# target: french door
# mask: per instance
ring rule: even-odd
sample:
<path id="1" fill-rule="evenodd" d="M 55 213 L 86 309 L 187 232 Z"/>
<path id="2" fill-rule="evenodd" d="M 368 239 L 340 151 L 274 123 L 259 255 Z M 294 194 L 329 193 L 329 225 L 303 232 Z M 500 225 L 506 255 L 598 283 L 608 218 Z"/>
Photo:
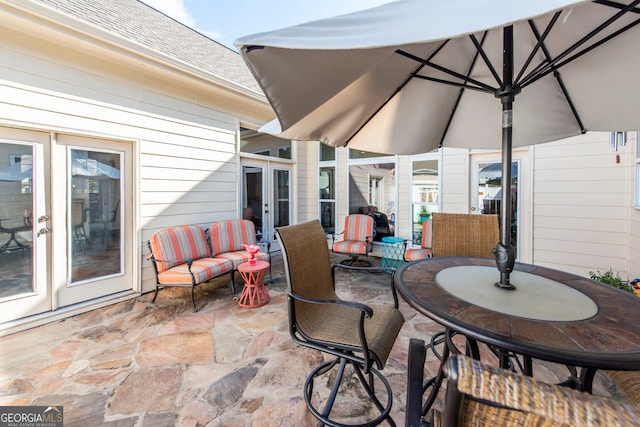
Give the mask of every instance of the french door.
<path id="1" fill-rule="evenodd" d="M 292 169 L 290 165 L 277 162 L 253 160 L 243 160 L 241 164 L 242 170 L 242 206 L 243 218 L 254 222 L 258 240 L 267 240 L 273 242 L 275 234 L 273 230 L 277 227 L 289 225 L 292 215 L 291 173 Z"/>
<path id="2" fill-rule="evenodd" d="M 34 132 L 0 127 L 0 324 L 113 294 L 133 289 L 135 275 L 133 270 L 134 244 L 131 179 L 132 175 L 132 150 L 130 144 L 119 142 L 41 132 Z"/>
<path id="3" fill-rule="evenodd" d="M 65 253 L 64 263 L 56 260 L 53 279 L 57 297 L 56 306 L 61 307 L 101 297 L 132 289 L 134 281 L 133 263 L 134 245 L 131 180 L 132 172 L 132 151 L 131 144 L 116 141 L 66 135 L 57 135 L 54 147 L 55 164 L 64 165 L 58 173 L 65 176 L 64 180 L 57 180 L 55 186 L 56 194 L 64 195 L 64 206 L 55 206 L 59 212 L 64 211 L 67 215 L 57 216 L 56 227 L 65 230 L 54 238 L 54 253 Z"/>
<path id="4" fill-rule="evenodd" d="M 48 173 L 49 143 L 50 139 L 48 133 L 24 131 L 0 127 L 0 323 L 6 322 L 51 310 L 52 306 L 50 239 L 50 190 L 44 176 Z"/>
<path id="5" fill-rule="evenodd" d="M 529 262 L 531 255 L 530 231 L 531 217 L 531 196 L 527 152 L 514 152 L 512 163 L 511 201 L 512 217 L 512 223 L 510 228 L 511 243 L 514 248 L 518 261 Z M 471 213 L 480 214 L 500 214 L 502 195 L 502 165 L 500 153 L 492 154 L 473 154 L 471 158 L 470 195 L 470 200 L 469 204 Z"/>

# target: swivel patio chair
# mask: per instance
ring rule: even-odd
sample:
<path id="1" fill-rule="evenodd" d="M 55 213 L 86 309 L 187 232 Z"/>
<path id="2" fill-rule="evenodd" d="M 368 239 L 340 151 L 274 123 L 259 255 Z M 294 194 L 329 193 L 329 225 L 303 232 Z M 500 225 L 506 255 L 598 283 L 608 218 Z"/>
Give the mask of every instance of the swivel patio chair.
<path id="1" fill-rule="evenodd" d="M 332 251 L 335 253 L 349 254 L 351 258 L 341 262 L 341 264 L 348 265 L 360 264 L 366 266 L 371 266 L 370 262 L 366 260 L 360 260 L 359 256 L 367 256 L 373 249 L 374 230 L 375 222 L 372 216 L 361 214 L 350 214 L 345 219 L 345 227 L 343 232 L 332 236 Z M 336 236 L 344 234 L 343 240 L 336 242 Z"/>
<path id="2" fill-rule="evenodd" d="M 640 410 L 632 405 L 621 404 L 615 400 L 588 394 L 557 385 L 552 385 L 540 382 L 530 377 L 486 365 L 465 356 L 459 355 L 449 359 L 444 367 L 448 380 L 443 414 L 434 411 L 434 425 L 451 426 L 558 426 L 592 427 L 601 426 L 640 426 Z"/>
<path id="3" fill-rule="evenodd" d="M 499 217 L 495 214 L 479 214 L 445 213 L 436 212 L 432 214 L 432 253 L 432 257 L 459 256 L 493 258 L 493 249 L 500 240 Z M 442 331 L 432 336 L 430 346 L 436 356 L 440 359 L 440 353 L 436 348 L 444 342 L 446 332 Z"/>
<path id="4" fill-rule="evenodd" d="M 422 232 L 421 243 L 420 248 L 410 248 L 406 249 L 404 257 L 407 262 L 431 257 L 433 253 L 432 249 L 433 243 L 433 223 L 430 219 L 424 221 L 422 225 Z"/>
<path id="5" fill-rule="evenodd" d="M 325 233 L 319 221 L 315 220 L 308 222 L 276 229 L 281 245 L 288 288 L 288 304 L 290 333 L 296 343 L 335 356 L 332 360 L 321 364 L 312 371 L 305 382 L 304 393 L 307 406 L 320 423 L 335 426 L 343 425 L 331 415 L 337 395 L 344 391 L 340 384 L 347 379 L 344 375 L 346 365 L 350 364 L 366 393 L 381 414 L 362 426 L 374 426 L 386 421 L 394 425 L 389 415 L 392 404 L 392 390 L 388 382 L 381 372 L 404 322 L 403 316 L 399 310 L 392 275 L 390 284 L 394 299 L 394 306 L 370 306 L 357 302 L 341 300 L 335 292 L 335 272 L 337 268 L 353 270 L 383 270 L 379 268 L 358 268 L 330 264 L 329 254 Z M 337 373 L 322 413 L 311 400 L 314 395 L 314 381 L 319 377 L 327 375 L 337 366 Z M 377 397 L 373 382 L 381 382 L 386 390 L 386 396 Z"/>

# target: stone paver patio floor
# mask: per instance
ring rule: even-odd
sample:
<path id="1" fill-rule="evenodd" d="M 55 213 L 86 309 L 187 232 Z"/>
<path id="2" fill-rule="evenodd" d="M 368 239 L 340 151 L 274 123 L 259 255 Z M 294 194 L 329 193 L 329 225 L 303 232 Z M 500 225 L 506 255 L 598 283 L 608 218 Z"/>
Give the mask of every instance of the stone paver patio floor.
<path id="1" fill-rule="evenodd" d="M 270 304 L 254 309 L 240 308 L 230 291 L 227 276 L 195 288 L 199 312 L 193 312 L 188 288 L 170 288 L 161 290 L 155 305 L 150 304 L 153 293 L 50 324 L 0 338 L 0 405 L 64 405 L 65 426 L 290 426 L 307 426 L 315 424 L 302 396 L 303 384 L 310 371 L 323 360 L 322 353 L 295 345 L 289 335 L 286 307 L 286 288 L 281 257 L 275 256 L 273 268 L 274 283 L 267 285 L 271 298 Z M 402 330 L 383 372 L 394 390 L 392 416 L 399 427 L 404 424 L 407 353 L 409 338 L 418 337 L 426 340 L 441 327 L 418 313 L 401 300 L 400 307 L 407 321 Z M 392 304 L 388 274 L 339 273 L 337 291 L 341 297 L 363 302 Z M 362 408 L 358 396 L 349 396 L 337 402 L 335 412 L 349 415 L 349 422 L 361 422 L 370 408 Z M 594 394 L 609 395 L 616 393 L 608 378 L 597 374 Z M 544 367 L 538 371 L 552 381 L 565 375 L 564 367 Z M 426 367 L 428 376 L 437 370 L 438 362 L 429 351 Z"/>

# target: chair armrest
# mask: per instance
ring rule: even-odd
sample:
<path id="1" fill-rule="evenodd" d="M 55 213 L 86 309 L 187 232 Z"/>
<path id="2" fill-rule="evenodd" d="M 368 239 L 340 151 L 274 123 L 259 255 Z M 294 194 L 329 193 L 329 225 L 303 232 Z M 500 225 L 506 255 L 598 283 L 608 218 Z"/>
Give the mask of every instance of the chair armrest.
<path id="1" fill-rule="evenodd" d="M 290 292 L 289 291 L 289 296 L 297 300 L 308 303 L 316 304 L 339 305 L 353 308 L 362 311 L 365 316 L 370 318 L 373 314 L 373 310 L 368 306 L 364 304 L 357 302 L 353 301 L 335 300 L 320 300 L 309 298 Z"/>
<path id="2" fill-rule="evenodd" d="M 363 267 L 351 266 L 340 264 L 332 264 L 332 277 L 335 289 L 335 272 L 338 268 L 342 268 L 348 270 L 362 271 L 375 272 L 386 273 L 391 270 L 390 283 L 395 308 L 399 308 L 399 302 L 394 278 L 395 274 L 395 268 L 389 269 L 391 268 L 375 267 Z"/>

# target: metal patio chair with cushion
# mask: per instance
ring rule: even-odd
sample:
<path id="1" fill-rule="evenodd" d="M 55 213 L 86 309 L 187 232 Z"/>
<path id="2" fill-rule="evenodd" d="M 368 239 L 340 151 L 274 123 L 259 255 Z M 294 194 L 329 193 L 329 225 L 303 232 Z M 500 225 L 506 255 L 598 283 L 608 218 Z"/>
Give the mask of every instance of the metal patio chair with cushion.
<path id="1" fill-rule="evenodd" d="M 257 241 L 256 231 L 254 222 L 244 219 L 235 219 L 231 220 L 220 221 L 212 223 L 207 232 L 208 237 L 211 249 L 211 255 L 215 257 L 227 259 L 233 263 L 233 269 L 238 271 L 238 266 L 243 263 L 250 261 L 252 255 L 245 249 L 244 245 L 257 245 L 266 247 L 266 252 L 260 251 L 255 254 L 255 260 L 269 262 L 269 271 L 270 281 L 273 282 L 270 252 L 271 243 L 267 241 L 261 242 Z M 235 293 L 235 281 L 232 273 L 232 289 Z"/>
<path id="2" fill-rule="evenodd" d="M 404 256 L 406 262 L 422 259 L 428 258 L 432 256 L 433 234 L 433 223 L 430 219 L 424 221 L 422 225 L 422 232 L 421 243 L 420 248 L 408 248 L 405 252 Z"/>
<path id="3" fill-rule="evenodd" d="M 233 262 L 227 259 L 211 257 L 211 253 L 204 228 L 194 225 L 186 225 L 182 226 L 172 227 L 154 233 L 149 239 L 147 243 L 151 254 L 148 259 L 152 261 L 156 277 L 156 287 L 154 296 L 151 302 L 155 302 L 160 287 L 174 286 L 183 287 L 191 287 L 191 295 L 194 311 L 198 310 L 195 301 L 195 286 L 227 273 L 233 274 Z M 235 292 L 232 279 L 231 284 L 232 292 Z"/>
<path id="4" fill-rule="evenodd" d="M 332 251 L 335 253 L 349 254 L 351 258 L 341 262 L 341 264 L 349 265 L 358 264 L 371 266 L 370 262 L 366 260 L 359 260 L 359 256 L 367 256 L 373 249 L 374 230 L 375 222 L 372 216 L 361 214 L 351 214 L 346 217 L 344 231 L 341 233 L 332 235 Z M 343 240 L 336 242 L 336 236 L 344 234 Z"/>
<path id="5" fill-rule="evenodd" d="M 357 302 L 341 300 L 335 292 L 335 272 L 337 268 L 353 270 L 382 271 L 381 267 L 361 268 L 331 265 L 325 232 L 317 219 L 306 223 L 283 227 L 277 229 L 283 253 L 285 272 L 288 285 L 288 305 L 290 333 L 296 343 L 333 355 L 335 358 L 316 367 L 307 378 L 304 388 L 305 401 L 312 414 L 323 423 L 333 426 L 343 425 L 330 415 L 337 395 L 344 392 L 343 376 L 346 365 L 350 364 L 366 393 L 381 413 L 365 425 L 374 426 L 386 420 L 394 425 L 389 415 L 392 404 L 392 391 L 388 382 L 381 372 L 404 322 L 403 316 L 399 310 L 392 274 L 390 284 L 394 300 L 394 306 L 370 306 Z M 338 366 L 332 390 L 321 413 L 312 402 L 312 397 L 317 395 L 314 391 L 314 380 Z M 376 378 L 385 386 L 386 396 L 377 397 L 373 385 Z"/>

